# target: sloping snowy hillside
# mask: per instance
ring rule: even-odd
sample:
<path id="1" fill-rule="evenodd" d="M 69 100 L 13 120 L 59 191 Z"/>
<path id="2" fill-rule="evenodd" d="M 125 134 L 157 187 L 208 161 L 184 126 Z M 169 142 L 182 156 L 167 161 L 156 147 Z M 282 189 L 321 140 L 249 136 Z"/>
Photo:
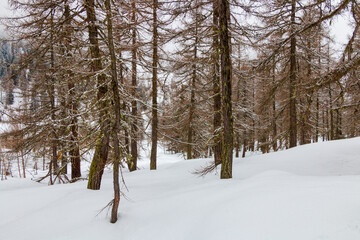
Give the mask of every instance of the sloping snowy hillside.
<path id="1" fill-rule="evenodd" d="M 314 239 L 351 240 L 360 240 L 360 138 L 307 145 L 281 152 L 254 156 L 243 159 L 235 159 L 233 176 L 232 180 L 220 180 L 218 174 L 214 173 L 201 177 L 191 174 L 209 161 L 204 159 L 184 161 L 181 156 L 162 154 L 158 171 L 151 171 L 144 169 L 131 173 L 125 172 L 124 175 L 129 191 L 123 190 L 127 197 L 120 201 L 120 220 L 115 224 L 110 224 L 106 210 L 98 214 L 101 209 L 112 199 L 112 176 L 110 172 L 106 174 L 100 191 L 86 190 L 86 181 L 72 184 L 49 186 L 22 179 L 11 179 L 0 182 L 0 240 L 7 240 L 71 240 L 111 239 L 132 240 L 189 240 L 230 239 L 253 240 L 310 240 Z M 146 157 L 141 166 L 148 166 Z"/>

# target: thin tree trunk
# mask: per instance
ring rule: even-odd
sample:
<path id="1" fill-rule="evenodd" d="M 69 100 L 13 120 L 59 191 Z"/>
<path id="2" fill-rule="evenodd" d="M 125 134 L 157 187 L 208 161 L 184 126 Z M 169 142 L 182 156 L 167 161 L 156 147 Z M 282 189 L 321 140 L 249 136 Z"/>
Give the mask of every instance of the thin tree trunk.
<path id="1" fill-rule="evenodd" d="M 129 163 L 129 171 L 135 171 L 137 168 L 137 160 L 138 156 L 137 147 L 138 136 L 137 115 L 137 99 L 136 101 L 137 93 L 136 95 L 137 87 L 137 50 L 136 43 L 137 45 L 136 32 L 136 0 L 132 0 L 132 6 L 131 4 L 132 12 L 132 18 L 131 20 L 133 25 L 132 28 L 132 85 L 131 92 L 133 99 L 131 104 L 132 108 L 132 112 L 131 137 L 131 160 Z"/>
<path id="2" fill-rule="evenodd" d="M 214 159 L 215 165 L 219 165 L 221 162 L 222 148 L 221 143 L 222 145 L 221 132 L 221 100 L 220 77 L 219 54 L 219 32 L 218 27 L 219 23 L 218 0 L 213 0 L 213 27 L 212 31 L 213 37 L 212 43 L 213 53 L 213 83 L 214 105 L 214 117 L 213 121 L 214 135 Z"/>
<path id="3" fill-rule="evenodd" d="M 319 90 L 317 90 L 316 93 L 316 114 L 315 133 L 315 142 L 318 142 L 319 136 L 320 117 L 320 113 L 319 98 Z M 319 33 L 317 40 L 319 56 L 318 59 L 318 66 L 321 70 L 322 68 L 322 63 L 320 55 L 321 53 L 322 48 L 321 39 L 322 38 L 320 34 Z M 318 32 L 322 31 L 321 30 L 321 25 L 319 25 L 318 28 Z M 322 11 L 320 7 L 320 17 L 322 17 Z M 321 75 L 321 72 L 318 74 Z"/>
<path id="4" fill-rule="evenodd" d="M 52 147 L 52 159 L 50 162 L 49 173 L 50 171 L 50 183 L 52 186 L 53 182 L 52 177 L 52 173 L 57 171 L 56 170 L 58 169 L 57 156 L 57 133 L 55 127 L 56 116 L 55 105 L 55 81 L 54 77 L 55 67 L 55 60 L 54 45 L 53 47 L 54 41 L 54 33 L 53 24 L 54 26 L 53 19 L 54 11 L 55 10 L 51 9 L 51 15 L 50 19 L 51 23 L 50 28 L 50 40 L 51 44 L 50 49 L 50 57 L 51 79 L 49 92 L 51 114 L 50 115 L 54 126 L 52 128 L 52 138 L 51 143 Z"/>
<path id="5" fill-rule="evenodd" d="M 252 103 L 252 116 L 251 120 L 252 124 L 252 127 L 249 133 L 249 138 L 247 139 L 249 147 L 248 150 L 252 151 L 253 153 L 255 150 L 255 128 L 256 124 L 254 116 L 255 114 L 255 79 L 253 79 L 252 94 L 252 99 L 251 97 Z"/>
<path id="6" fill-rule="evenodd" d="M 245 158 L 246 152 L 246 150 L 247 142 L 245 137 L 243 140 L 243 147 L 242 154 L 242 158 Z"/>
<path id="7" fill-rule="evenodd" d="M 223 125 L 224 133 L 223 135 L 222 154 L 221 179 L 225 179 L 232 178 L 233 144 L 233 124 L 231 94 L 231 68 L 230 49 L 230 45 L 229 30 L 228 21 L 227 17 L 228 15 L 227 11 L 229 10 L 228 5 L 229 4 L 227 0 L 219 0 L 219 26 L 220 38 L 221 60 L 221 72 L 222 94 L 222 101 Z"/>
<path id="8" fill-rule="evenodd" d="M 3 165 L 3 172 L 2 170 L 4 177 L 4 179 L 7 180 L 7 172 L 6 168 L 5 159 L 6 158 L 2 157 Z"/>
<path id="9" fill-rule="evenodd" d="M 193 71 L 191 83 L 191 94 L 190 101 L 188 127 L 187 146 L 187 159 L 191 159 L 193 158 L 192 154 L 193 134 L 193 120 L 195 108 L 195 93 L 196 73 L 196 66 L 194 63 L 193 67 Z M 195 62 L 196 60 L 196 49 L 194 52 L 195 58 Z"/>
<path id="10" fill-rule="evenodd" d="M 105 0 L 106 14 L 107 17 L 108 45 L 111 61 L 111 82 L 113 94 L 113 105 L 115 116 L 115 118 L 112 135 L 114 147 L 113 174 L 114 199 L 113 202 L 111 216 L 111 223 L 116 223 L 118 216 L 118 208 L 120 200 L 119 172 L 120 162 L 120 149 L 119 144 L 118 133 L 120 129 L 121 114 L 120 109 L 121 111 L 120 94 L 119 96 L 117 73 L 116 58 L 113 39 L 113 33 L 112 18 L 111 5 L 110 0 Z"/>
<path id="11" fill-rule="evenodd" d="M 130 152 L 130 145 L 129 134 L 127 129 L 125 129 L 124 132 L 124 136 L 125 148 L 128 155 Z M 123 107 L 123 111 L 126 111 L 126 104 L 124 100 Z"/>
<path id="12" fill-rule="evenodd" d="M 272 139 L 272 143 L 273 151 L 276 152 L 277 150 L 277 133 L 276 114 L 276 94 L 275 91 L 272 100 L 272 135 L 273 135 Z M 275 86 L 276 78 L 275 72 L 276 68 L 276 62 L 274 57 L 273 61 L 272 78 L 272 84 L 273 88 Z"/>
<path id="13" fill-rule="evenodd" d="M 71 164 L 71 178 L 74 179 L 81 177 L 81 167 L 80 150 L 78 144 L 78 121 L 76 115 L 78 111 L 77 109 L 77 105 L 75 101 L 74 100 L 71 104 L 72 115 L 71 124 L 70 131 L 71 129 L 69 148 L 70 148 L 69 152 Z M 70 84 L 69 89 L 74 89 L 73 88 Z M 70 91 L 69 95 L 71 95 L 71 90 Z"/>
<path id="14" fill-rule="evenodd" d="M 71 70 L 68 70 L 67 75 L 68 79 L 67 83 L 68 91 L 68 110 L 70 113 L 70 123 L 69 146 L 69 154 L 71 165 L 71 178 L 74 179 L 81 177 L 81 162 L 79 145 L 78 140 L 78 117 L 77 119 L 78 111 L 78 106 L 77 102 L 75 98 L 76 93 L 75 88 L 75 81 L 73 78 L 73 74 Z M 71 44 L 72 41 L 71 36 L 71 26 L 70 7 L 67 1 L 65 1 L 64 15 L 65 19 L 64 23 L 66 27 L 65 28 L 65 55 L 70 59 L 72 58 L 71 49 L 72 51 Z"/>
<path id="15" fill-rule="evenodd" d="M 290 40 L 290 73 L 289 94 L 290 102 L 289 106 L 290 106 L 289 112 L 290 116 L 289 137 L 289 147 L 291 148 L 296 146 L 297 144 L 297 129 L 296 96 L 296 43 L 296 39 L 294 35 L 293 34 L 295 31 L 295 25 L 296 1 L 292 0 L 291 7 L 291 28 L 290 33 L 292 36 Z"/>
<path id="16" fill-rule="evenodd" d="M 315 142 L 318 142 L 319 132 L 319 110 L 320 112 L 319 105 L 319 99 L 318 92 L 316 92 L 316 118 L 315 133 Z"/>
<path id="17" fill-rule="evenodd" d="M 306 102 L 306 108 L 303 114 L 302 113 L 302 118 L 301 139 L 301 144 L 308 144 L 311 142 L 311 138 L 310 129 L 311 124 L 309 123 L 310 119 L 311 111 L 311 107 L 313 100 L 313 91 L 311 91 L 305 94 Z M 307 60 L 308 60 L 307 69 L 307 74 L 306 76 L 308 81 L 310 81 L 312 76 L 312 71 L 311 67 L 312 63 L 312 58 L 310 53 L 308 53 Z M 308 49 L 311 49 L 311 41 L 308 40 L 308 44 L 307 45 Z"/>
<path id="18" fill-rule="evenodd" d="M 22 163 L 23 173 L 23 177 L 26 178 L 26 170 L 25 161 L 24 157 L 23 150 L 21 150 L 21 155 Z"/>
<path id="19" fill-rule="evenodd" d="M 21 173 L 20 162 L 19 155 L 17 152 L 17 161 L 19 176 L 20 179 L 21 177 Z"/>
<path id="20" fill-rule="evenodd" d="M 2 159 L 0 157 L 0 169 L 1 177 L 1 181 L 5 180 L 4 179 L 3 174 L 2 162 Z"/>
<path id="21" fill-rule="evenodd" d="M 236 144 L 235 147 L 235 157 L 238 158 L 239 158 L 240 154 L 240 150 L 241 142 L 240 135 L 239 131 L 235 131 Z M 239 103 L 241 102 L 241 83 L 240 79 L 241 78 L 237 79 L 236 94 L 236 102 Z M 238 66 L 238 70 L 241 71 L 241 48 L 239 44 L 238 49 L 238 62 L 237 60 Z M 241 113 L 242 112 L 238 111 L 236 117 L 237 119 L 241 119 Z M 242 126 L 238 125 L 237 127 L 239 128 Z M 234 127 L 236 128 L 236 126 Z"/>
<path id="22" fill-rule="evenodd" d="M 327 141 L 331 140 L 330 139 L 329 123 L 329 110 L 327 106 L 326 111 L 326 113 L 322 113 L 327 116 L 325 117 L 324 118 L 324 127 L 325 125 L 324 129 L 326 129 L 326 133 L 325 136 Z"/>
<path id="23" fill-rule="evenodd" d="M 193 55 L 194 53 L 194 60 L 193 58 L 194 63 L 192 67 L 193 68 L 190 89 L 190 97 L 189 118 L 188 126 L 187 151 L 187 159 L 191 159 L 193 158 L 192 154 L 193 134 L 194 130 L 193 129 L 193 121 L 195 110 L 195 92 L 197 73 L 196 65 L 197 57 L 197 50 L 198 38 L 197 34 L 198 28 L 197 17 L 197 13 L 196 11 L 195 30 L 195 37 L 194 50 Z"/>
<path id="24" fill-rule="evenodd" d="M 67 115 L 66 110 L 67 106 L 65 97 L 67 93 L 63 92 L 61 87 L 59 90 L 60 97 L 59 95 L 60 100 L 60 104 L 61 108 L 60 116 L 64 116 L 61 120 L 61 125 L 59 129 L 59 136 L 66 136 L 67 132 L 67 128 L 66 126 L 67 124 L 64 117 Z M 67 166 L 66 147 L 67 143 L 63 141 L 59 141 L 59 146 L 61 150 L 59 152 L 61 153 L 60 164 L 61 174 L 67 174 Z"/>
<path id="25" fill-rule="evenodd" d="M 329 107 L 330 123 L 329 140 L 334 140 L 334 122 L 333 109 L 332 111 L 333 107 L 332 102 L 333 101 L 332 96 L 332 92 L 330 84 L 329 84 L 328 88 L 329 98 Z"/>
<path id="26" fill-rule="evenodd" d="M 124 142 L 126 154 L 129 154 L 130 152 L 130 146 L 129 141 L 130 143 L 128 130 L 125 126 L 124 131 Z M 119 73 L 120 83 L 123 87 L 124 84 L 123 69 L 123 65 L 121 62 L 119 68 Z M 127 103 L 124 99 L 121 106 L 123 112 L 126 112 L 127 110 Z M 120 50 L 118 55 L 119 55 L 120 60 L 122 57 L 122 51 Z M 127 121 L 127 119 L 125 118 L 122 120 Z"/>
<path id="27" fill-rule="evenodd" d="M 157 100 L 157 78 L 158 56 L 158 29 L 157 31 L 158 26 L 157 15 L 158 2 L 157 0 L 153 0 L 153 48 L 152 79 L 152 125 L 151 142 L 152 142 L 150 162 L 150 168 L 151 170 L 155 170 L 157 166 L 157 150 L 158 130 L 158 114 L 157 107 L 158 109 Z"/>
<path id="28" fill-rule="evenodd" d="M 43 151 L 43 171 L 45 171 L 46 167 L 46 158 L 45 160 L 46 153 L 46 149 L 44 146 Z"/>
<path id="29" fill-rule="evenodd" d="M 236 141 L 235 152 L 236 150 L 235 155 L 236 156 L 234 157 L 239 158 L 240 146 L 240 137 L 238 133 L 236 131 Z"/>

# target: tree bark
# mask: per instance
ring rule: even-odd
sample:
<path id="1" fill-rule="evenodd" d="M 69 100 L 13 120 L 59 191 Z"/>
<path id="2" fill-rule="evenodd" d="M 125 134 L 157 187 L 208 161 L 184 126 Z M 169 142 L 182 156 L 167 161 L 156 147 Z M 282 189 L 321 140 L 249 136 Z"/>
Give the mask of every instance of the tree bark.
<path id="1" fill-rule="evenodd" d="M 273 96 L 272 103 L 272 139 L 272 143 L 273 151 L 276 152 L 277 150 L 277 133 L 276 114 L 276 96 L 275 91 Z M 272 85 L 275 86 L 276 75 L 276 62 L 274 57 L 273 61 L 272 72 Z"/>
<path id="2" fill-rule="evenodd" d="M 193 158 L 192 151 L 193 137 L 194 131 L 193 126 L 193 122 L 195 110 L 195 92 L 197 73 L 197 65 L 196 67 L 197 57 L 198 33 L 197 8 L 195 15 L 196 14 L 195 19 L 196 17 L 195 24 L 195 39 L 194 43 L 193 60 L 194 61 L 192 67 L 193 68 L 192 73 L 192 77 L 190 87 L 190 100 L 188 126 L 187 149 L 187 159 L 191 159 Z"/>
<path id="3" fill-rule="evenodd" d="M 69 154 L 71 165 L 71 178 L 74 179 L 81 177 L 81 168 L 80 163 L 81 165 L 80 151 L 78 143 L 78 117 L 77 119 L 78 111 L 78 106 L 77 102 L 75 98 L 76 93 L 75 88 L 75 81 L 73 78 L 74 73 L 70 70 L 68 70 L 67 75 L 68 79 L 67 83 L 68 91 L 68 110 L 70 113 L 70 124 L 69 147 Z M 72 56 L 71 50 L 72 52 L 71 41 L 72 43 L 71 32 L 72 32 L 71 27 L 70 7 L 67 1 L 65 1 L 64 15 L 65 19 L 64 23 L 65 25 L 65 54 L 70 60 Z"/>
<path id="4" fill-rule="evenodd" d="M 229 10 L 228 5 L 229 4 L 227 0 L 219 0 L 219 25 L 220 39 L 221 61 L 221 72 L 222 94 L 222 103 L 223 125 L 224 132 L 223 135 L 222 154 L 221 179 L 225 179 L 232 178 L 233 144 L 233 119 L 232 115 L 231 88 L 231 70 L 230 47 L 229 28 L 228 24 L 228 20 L 227 16 L 231 13 L 226 12 Z"/>
<path id="5" fill-rule="evenodd" d="M 52 186 L 53 182 L 52 177 L 52 173 L 56 171 L 58 169 L 57 156 L 57 142 L 58 144 L 57 138 L 58 140 L 57 132 L 55 128 L 56 115 L 55 104 L 55 80 L 54 76 L 55 70 L 55 63 L 54 42 L 54 21 L 53 17 L 54 13 L 54 9 L 51 9 L 50 26 L 50 63 L 51 79 L 49 91 L 50 105 L 51 115 L 50 113 L 51 119 L 54 124 L 52 128 L 52 137 L 51 144 L 52 154 L 52 158 L 50 162 L 49 170 L 50 176 L 50 183 Z"/>
<path id="6" fill-rule="evenodd" d="M 90 168 L 88 184 L 87 188 L 89 189 L 96 190 L 100 189 L 101 181 L 104 168 L 107 160 L 109 147 L 109 127 L 108 112 L 107 108 L 109 104 L 107 100 L 104 99 L 106 94 L 108 90 L 106 83 L 106 79 L 104 74 L 99 74 L 97 77 L 97 98 L 100 103 L 99 119 L 100 125 L 100 133 L 98 134 L 95 149 L 95 151 Z M 94 0 L 84 0 L 85 8 L 87 16 L 88 28 L 89 41 L 90 45 L 89 47 L 91 58 L 91 69 L 94 75 L 98 72 L 103 69 L 101 61 L 101 57 L 99 45 L 98 40 L 98 27 L 96 24 L 97 21 L 95 11 L 95 5 Z"/>
<path id="7" fill-rule="evenodd" d="M 138 156 L 137 147 L 138 134 L 137 117 L 137 80 L 137 50 L 136 43 L 137 45 L 136 32 L 136 0 L 132 0 L 131 8 L 132 10 L 132 14 L 131 18 L 132 22 L 132 72 L 131 94 L 133 99 L 131 103 L 132 112 L 131 113 L 132 117 L 131 130 L 131 158 L 129 162 L 129 171 L 135 171 L 137 168 L 137 160 Z"/>
<path id="8" fill-rule="evenodd" d="M 213 54 L 212 58 L 213 64 L 213 85 L 214 103 L 213 107 L 214 113 L 213 121 L 214 135 L 214 159 L 215 165 L 221 164 L 221 157 L 222 153 L 221 138 L 221 99 L 220 78 L 220 74 L 219 69 L 220 71 L 219 60 L 219 29 L 218 27 L 219 23 L 218 0 L 213 0 L 213 27 L 212 31 L 213 37 L 212 42 Z"/>
<path id="9" fill-rule="evenodd" d="M 158 2 L 157 0 L 153 0 L 153 40 L 152 38 L 153 44 L 153 52 L 152 75 L 152 125 L 151 142 L 152 142 L 150 162 L 150 169 L 154 171 L 157 167 L 157 150 L 158 130 L 158 112 L 157 107 L 158 109 L 157 100 L 157 78 L 158 56 L 158 32 L 157 28 L 158 28 L 157 14 Z"/>
<path id="10" fill-rule="evenodd" d="M 121 111 L 120 94 L 119 96 L 117 73 L 116 58 L 113 39 L 113 32 L 112 19 L 111 4 L 110 0 L 105 0 L 106 13 L 108 46 L 110 55 L 111 63 L 111 83 L 113 94 L 113 107 L 115 115 L 115 119 L 113 123 L 113 129 L 112 134 L 114 151 L 113 172 L 113 178 L 114 198 L 112 207 L 111 218 L 111 223 L 115 223 L 118 218 L 118 208 L 120 200 L 119 172 L 120 162 L 120 151 L 118 135 L 120 128 L 121 114 L 120 109 Z"/>
<path id="11" fill-rule="evenodd" d="M 329 108 L 330 122 L 329 139 L 330 140 L 334 140 L 334 122 L 333 109 L 332 111 L 333 106 L 332 101 L 333 101 L 332 96 L 332 91 L 330 83 L 328 87 L 329 99 Z"/>
<path id="12" fill-rule="evenodd" d="M 21 157 L 22 163 L 23 173 L 23 177 L 26 178 L 26 169 L 24 155 L 23 150 L 21 150 Z"/>
<path id="13" fill-rule="evenodd" d="M 294 35 L 293 34 L 295 31 L 295 27 L 296 1 L 292 0 L 291 7 L 291 20 L 290 33 L 292 37 L 291 36 L 290 43 L 290 71 L 289 94 L 290 101 L 289 106 L 289 116 L 290 114 L 289 121 L 290 121 L 289 128 L 289 147 L 291 148 L 296 146 L 297 144 L 297 124 L 296 101 L 296 77 L 297 79 L 296 72 L 296 39 Z"/>

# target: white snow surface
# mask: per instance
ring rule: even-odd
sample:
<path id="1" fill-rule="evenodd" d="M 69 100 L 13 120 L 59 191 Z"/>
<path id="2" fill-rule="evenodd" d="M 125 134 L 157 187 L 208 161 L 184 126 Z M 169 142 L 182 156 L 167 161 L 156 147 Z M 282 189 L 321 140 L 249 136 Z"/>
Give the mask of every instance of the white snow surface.
<path id="1" fill-rule="evenodd" d="M 60 184 L 52 186 L 36 183 L 27 179 L 10 178 L 6 181 L 0 182 L 0 240 L 7 240 L 116 240 L 203 240 L 218 239 L 265 240 L 360 240 L 360 138 L 310 144 L 279 152 L 248 157 L 244 159 L 234 159 L 233 179 L 219 180 L 219 170 L 204 177 L 200 177 L 191 173 L 208 163 L 211 159 L 184 160 L 181 156 L 166 154 L 160 150 L 158 170 L 154 171 L 147 170 L 149 163 L 148 157 L 143 158 L 140 170 L 130 173 L 124 170 L 124 177 L 129 191 L 122 189 L 127 196 L 121 198 L 118 223 L 113 224 L 109 223 L 109 211 L 98 212 L 113 198 L 111 170 L 107 170 L 104 176 L 101 191 L 86 190 L 86 181 L 70 184 Z"/>

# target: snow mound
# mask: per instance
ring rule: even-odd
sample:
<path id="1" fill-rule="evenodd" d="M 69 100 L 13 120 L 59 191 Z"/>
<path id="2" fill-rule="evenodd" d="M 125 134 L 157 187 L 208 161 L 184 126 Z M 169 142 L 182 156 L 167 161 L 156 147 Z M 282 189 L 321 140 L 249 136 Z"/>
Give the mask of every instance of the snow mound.
<path id="1" fill-rule="evenodd" d="M 119 222 L 110 225 L 107 211 L 99 212 L 112 198 L 112 177 L 110 172 L 105 173 L 101 190 L 97 191 L 86 190 L 86 181 L 73 184 L 49 186 L 45 184 L 38 184 L 22 179 L 16 179 L 0 182 L 0 240 L 67 240 L 100 240 L 153 240 L 233 239 L 256 240 L 356 240 L 360 239 L 360 137 L 345 140 L 311 144 L 280 152 L 234 160 L 233 179 L 219 180 L 219 170 L 204 177 L 197 176 L 192 173 L 209 163 L 210 159 L 183 160 L 181 156 L 162 153 L 159 157 L 159 169 L 154 172 L 146 169 L 150 162 L 146 156 L 141 163 L 143 169 L 130 173 L 125 171 L 124 175 L 129 192 L 122 188 L 127 197 L 122 197 L 120 204 Z"/>

